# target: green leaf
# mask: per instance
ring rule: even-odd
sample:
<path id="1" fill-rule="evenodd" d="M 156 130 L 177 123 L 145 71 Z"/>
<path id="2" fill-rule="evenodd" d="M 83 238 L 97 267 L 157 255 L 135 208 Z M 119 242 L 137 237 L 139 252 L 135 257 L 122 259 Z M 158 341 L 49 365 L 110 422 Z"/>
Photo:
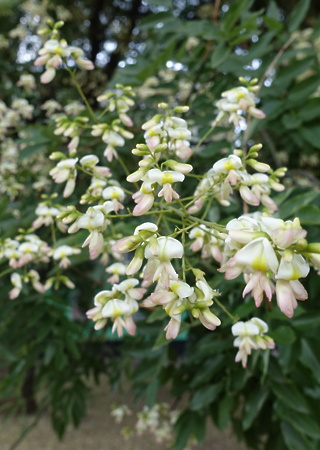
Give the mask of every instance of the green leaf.
<path id="1" fill-rule="evenodd" d="M 307 331 L 311 329 L 316 329 L 314 328 L 320 327 L 320 315 L 310 314 L 304 314 L 303 316 L 296 318 L 292 319 L 292 324 L 294 328 L 299 330 L 302 331 Z"/>
<path id="2" fill-rule="evenodd" d="M 285 406 L 278 403 L 275 409 L 278 415 L 284 420 L 292 425 L 293 428 L 303 435 L 306 435 L 312 438 L 320 439 L 320 428 L 318 424 L 311 415 L 302 414 L 291 410 L 288 410 Z"/>
<path id="3" fill-rule="evenodd" d="M 288 113 L 283 115 L 282 118 L 282 122 L 285 128 L 289 130 L 295 130 L 301 126 L 302 125 L 302 121 L 300 117 L 293 111 L 291 111 Z"/>
<path id="4" fill-rule="evenodd" d="M 45 152 L 48 148 L 49 141 L 43 141 L 43 142 L 37 143 L 24 147 L 19 153 L 19 159 L 22 160 L 36 154 L 41 152 Z"/>
<path id="5" fill-rule="evenodd" d="M 238 0 L 234 2 L 233 2 L 228 10 L 222 19 L 221 22 L 222 29 L 225 31 L 229 31 L 235 24 L 238 20 L 245 8 L 249 6 L 251 2 L 250 0 Z"/>
<path id="6" fill-rule="evenodd" d="M 270 387 L 278 399 L 285 405 L 291 409 L 303 413 L 309 413 L 309 409 L 305 399 L 298 390 L 294 384 L 284 383 L 278 383 L 275 381 L 273 381 Z"/>
<path id="7" fill-rule="evenodd" d="M 314 119 L 318 118 L 320 115 L 320 98 L 313 98 L 309 99 L 301 105 L 300 104 L 299 109 L 297 112 L 302 122 L 307 122 Z"/>
<path id="8" fill-rule="evenodd" d="M 165 7 L 170 8 L 172 7 L 172 0 L 161 0 L 161 7 Z M 148 0 L 147 3 L 154 6 L 159 7 L 159 1 L 157 0 Z"/>
<path id="9" fill-rule="evenodd" d="M 309 204 L 319 196 L 319 193 L 314 191 L 310 191 L 299 195 L 295 195 L 289 198 L 289 199 L 282 203 L 280 211 L 280 215 L 282 219 L 286 219 L 293 218 L 301 207 Z"/>
<path id="10" fill-rule="evenodd" d="M 220 401 L 219 402 L 217 408 L 216 418 L 215 419 L 215 423 L 219 429 L 223 430 L 229 425 L 230 419 L 230 411 L 234 403 L 235 398 L 231 395 L 227 395 Z M 216 410 L 216 405 L 215 408 Z"/>
<path id="11" fill-rule="evenodd" d="M 217 67 L 226 60 L 229 55 L 231 51 L 231 49 L 230 48 L 226 46 L 224 42 L 220 42 L 216 49 L 212 54 L 210 62 L 210 66 L 211 68 L 215 68 Z"/>
<path id="12" fill-rule="evenodd" d="M 269 333 L 271 337 L 275 340 L 276 343 L 281 344 L 289 344 L 293 343 L 296 339 L 296 336 L 294 332 L 291 327 L 283 325 L 273 330 Z"/>
<path id="13" fill-rule="evenodd" d="M 290 91 L 287 100 L 287 106 L 297 104 L 300 108 L 301 101 L 305 101 L 309 95 L 313 94 L 317 89 L 320 84 L 320 80 L 318 74 L 307 78 L 300 82 L 295 84 Z"/>
<path id="14" fill-rule="evenodd" d="M 213 379 L 214 374 L 220 371 L 225 365 L 225 355 L 220 353 L 211 357 L 206 361 L 202 367 L 202 370 L 197 373 L 190 383 L 190 387 L 193 388 L 203 385 Z"/>
<path id="15" fill-rule="evenodd" d="M 301 222 L 301 224 L 308 225 L 319 225 L 320 223 L 320 208 L 314 205 L 306 205 L 298 210 L 297 212 L 297 216 L 298 216 Z"/>
<path id="16" fill-rule="evenodd" d="M 174 426 L 177 438 L 173 447 L 174 450 L 184 450 L 189 440 L 193 436 L 197 436 L 198 440 L 202 441 L 204 437 L 205 431 L 205 417 L 197 413 L 187 410 L 186 409 L 179 417 L 177 421 Z"/>
<path id="17" fill-rule="evenodd" d="M 268 390 L 261 388 L 259 388 L 250 393 L 249 397 L 246 399 L 244 411 L 242 423 L 244 430 L 248 430 L 249 429 L 260 412 L 265 402 L 268 397 Z"/>
<path id="18" fill-rule="evenodd" d="M 316 126 L 302 127 L 299 131 L 300 133 L 305 140 L 315 148 L 320 149 L 320 128 L 318 125 L 314 125 Z"/>
<path id="19" fill-rule="evenodd" d="M 157 321 L 162 320 L 166 317 L 167 317 L 167 315 L 163 309 L 159 308 L 151 312 L 151 313 L 148 317 L 146 321 L 148 323 L 153 323 Z"/>
<path id="20" fill-rule="evenodd" d="M 300 0 L 298 4 L 293 10 L 290 14 L 288 18 L 288 30 L 291 32 L 296 31 L 305 18 L 310 7 L 310 0 Z"/>
<path id="21" fill-rule="evenodd" d="M 202 409 L 207 406 L 215 400 L 222 389 L 223 385 L 223 381 L 218 383 L 205 386 L 195 392 L 191 399 L 190 405 L 190 409 L 193 411 L 203 410 Z"/>
<path id="22" fill-rule="evenodd" d="M 282 23 L 277 20 L 267 16 L 264 16 L 263 19 L 264 24 L 271 30 L 273 30 L 277 32 L 281 31 L 283 28 L 283 23 Z"/>
<path id="23" fill-rule="evenodd" d="M 320 372 L 320 365 L 319 358 L 317 357 L 308 341 L 306 339 L 302 339 L 301 342 L 301 351 L 299 359 L 303 365 L 309 368 L 317 379 L 318 379 Z"/>
<path id="24" fill-rule="evenodd" d="M 315 450 L 308 440 L 307 440 L 298 433 L 287 422 L 282 421 L 281 424 L 281 429 L 284 439 L 285 442 L 288 447 L 289 450 Z"/>
<path id="25" fill-rule="evenodd" d="M 210 143 L 201 149 L 201 150 L 198 154 L 199 157 L 206 158 L 221 157 L 221 150 L 226 148 L 229 149 L 230 145 L 230 143 L 226 140 L 220 140 L 222 141 L 212 142 Z"/>

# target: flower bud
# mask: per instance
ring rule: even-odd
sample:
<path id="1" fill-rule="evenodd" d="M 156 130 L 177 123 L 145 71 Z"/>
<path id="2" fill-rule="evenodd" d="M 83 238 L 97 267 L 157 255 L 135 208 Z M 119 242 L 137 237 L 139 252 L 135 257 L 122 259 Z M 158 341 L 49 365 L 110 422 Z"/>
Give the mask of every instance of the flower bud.
<path id="1" fill-rule="evenodd" d="M 138 235 L 134 235 L 134 236 L 125 237 L 125 238 L 119 240 L 112 246 L 112 250 L 117 252 L 120 253 L 127 253 L 132 251 L 136 249 L 143 241 L 142 237 Z"/>
<path id="2" fill-rule="evenodd" d="M 66 159 L 66 156 L 61 152 L 54 152 L 50 154 L 49 159 L 52 160 L 57 160 Z"/>
<path id="3" fill-rule="evenodd" d="M 253 168 L 259 172 L 267 172 L 270 170 L 270 166 L 267 164 L 259 162 L 253 159 L 249 159 L 246 161 L 248 165 L 249 165 Z"/>

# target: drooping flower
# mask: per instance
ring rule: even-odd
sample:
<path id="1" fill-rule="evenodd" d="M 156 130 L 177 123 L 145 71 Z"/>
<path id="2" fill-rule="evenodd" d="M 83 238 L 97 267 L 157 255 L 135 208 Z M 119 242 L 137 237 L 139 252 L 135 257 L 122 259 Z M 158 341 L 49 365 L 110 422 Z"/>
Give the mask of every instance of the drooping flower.
<path id="1" fill-rule="evenodd" d="M 248 355 L 251 355 L 252 350 L 262 349 L 263 350 L 269 349 L 273 349 L 275 345 L 273 340 L 268 336 L 264 334 L 268 332 L 268 327 L 265 322 L 258 318 L 255 317 L 250 320 L 245 322 L 240 321 L 236 323 L 232 326 L 232 334 L 237 337 L 234 341 L 234 346 L 239 348 L 238 352 L 235 358 L 236 363 L 237 362 L 241 361 L 243 368 L 246 368 Z"/>

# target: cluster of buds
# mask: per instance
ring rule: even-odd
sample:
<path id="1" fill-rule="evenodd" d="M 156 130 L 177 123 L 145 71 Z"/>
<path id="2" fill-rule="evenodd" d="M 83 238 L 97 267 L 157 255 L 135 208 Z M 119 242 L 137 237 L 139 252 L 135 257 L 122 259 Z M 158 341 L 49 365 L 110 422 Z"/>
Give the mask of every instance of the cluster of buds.
<path id="1" fill-rule="evenodd" d="M 144 406 L 141 412 L 137 413 L 138 420 L 136 424 L 136 432 L 140 435 L 146 432 L 150 433 L 154 436 L 157 443 L 172 443 L 174 438 L 173 428 L 179 416 L 179 411 L 175 410 L 171 410 L 167 403 L 157 403 L 150 408 L 148 406 Z"/>
<path id="2" fill-rule="evenodd" d="M 178 280 L 178 276 L 171 263 L 171 259 L 176 258 L 182 258 L 183 252 L 183 248 L 181 243 L 172 237 L 167 237 L 163 236 L 157 237 L 158 227 L 152 223 L 147 222 L 135 228 L 134 235 L 119 239 L 113 246 L 113 250 L 119 253 L 127 253 L 136 250 L 133 258 L 127 267 L 126 274 L 131 276 L 138 272 L 141 268 L 145 257 L 148 261 L 143 272 L 143 286 L 146 287 L 156 281 L 168 287 L 170 279 Z"/>
<path id="3" fill-rule="evenodd" d="M 48 263 L 49 261 L 48 255 L 51 249 L 46 242 L 41 240 L 37 235 L 33 234 L 18 235 L 15 239 L 5 239 L 1 246 L 0 258 L 8 260 L 9 266 L 15 269 L 22 267 L 31 262 L 35 263 L 42 262 Z"/>
<path id="4" fill-rule="evenodd" d="M 202 224 L 197 227 L 192 228 L 189 234 L 189 238 L 194 240 L 190 246 L 190 249 L 195 252 L 201 250 L 201 258 L 206 259 L 212 256 L 217 262 L 222 263 L 222 251 L 224 244 L 220 237 L 213 230 Z"/>
<path id="5" fill-rule="evenodd" d="M 56 123 L 56 128 L 54 132 L 55 135 L 62 135 L 71 139 L 68 145 L 68 148 L 70 156 L 74 156 L 76 154 L 80 139 L 80 134 L 85 125 L 89 119 L 86 117 L 81 117 L 71 118 L 67 116 L 60 116 L 55 119 Z"/>
<path id="6" fill-rule="evenodd" d="M 32 119 L 32 115 L 34 108 L 26 99 L 22 98 L 17 98 L 11 103 L 11 107 L 8 107 L 4 102 L 0 101 L 0 141 L 6 140 L 8 131 L 13 128 L 17 128 L 22 125 L 22 121 Z"/>
<path id="7" fill-rule="evenodd" d="M 262 163 L 256 160 L 259 151 L 262 147 L 261 143 L 250 147 L 248 154 L 244 156 L 243 151 L 239 149 L 234 150 L 233 154 L 216 162 L 196 188 L 194 205 L 189 208 L 190 213 L 198 212 L 203 206 L 206 199 L 210 196 L 215 198 L 218 202 L 224 206 L 230 206 L 230 197 L 235 189 L 238 191 L 243 201 L 249 205 L 258 206 L 261 204 L 266 207 L 268 211 L 277 211 L 277 206 L 270 196 L 271 190 L 280 191 L 284 189 L 283 185 L 279 183 L 279 178 L 285 175 L 286 169 L 282 167 L 273 172 L 268 164 Z M 247 172 L 246 166 L 250 166 L 258 172 L 251 174 Z"/>
<path id="8" fill-rule="evenodd" d="M 116 111 L 119 118 L 121 122 L 125 125 L 130 127 L 133 126 L 133 122 L 131 118 L 127 113 L 134 104 L 132 97 L 136 95 L 135 94 L 131 86 L 124 86 L 120 84 L 116 84 L 116 91 L 110 91 L 103 94 L 97 97 L 97 101 L 102 104 L 107 103 L 104 112 L 112 112 Z"/>
<path id="9" fill-rule="evenodd" d="M 111 416 L 115 419 L 116 423 L 121 423 L 125 415 L 126 416 L 131 415 L 132 413 L 130 409 L 127 405 L 123 404 L 122 405 L 116 404 L 112 404 L 111 407 Z"/>
<path id="10" fill-rule="evenodd" d="M 129 278 L 118 284 L 113 285 L 112 290 L 105 290 L 100 292 L 95 296 L 94 301 L 95 307 L 87 311 L 87 317 L 95 322 L 95 329 L 98 330 L 104 327 L 110 318 L 113 323 L 112 332 L 117 331 L 118 336 L 122 336 L 124 328 L 130 335 L 134 335 L 136 330 L 136 326 L 133 320 L 132 315 L 138 311 L 139 307 L 137 300 L 141 300 L 146 290 L 147 289 L 135 287 L 140 283 L 136 278 Z"/>
<path id="11" fill-rule="evenodd" d="M 12 300 L 16 299 L 20 294 L 23 288 L 23 283 L 30 283 L 35 290 L 41 294 L 45 292 L 48 288 L 40 282 L 40 276 L 38 272 L 34 270 L 30 270 L 30 271 L 25 273 L 21 275 L 17 272 L 13 272 L 10 277 L 13 288 L 9 293 L 9 298 Z"/>
<path id="12" fill-rule="evenodd" d="M 95 259 L 102 251 L 104 242 L 103 233 L 106 229 L 108 224 L 110 224 L 110 221 L 107 216 L 114 210 L 114 203 L 109 200 L 100 205 L 93 206 L 88 208 L 85 214 L 81 214 L 72 207 L 59 214 L 58 219 L 61 219 L 64 224 L 71 224 L 67 232 L 71 234 L 75 233 L 81 229 L 85 229 L 89 231 L 89 235 L 84 242 L 82 246 L 83 247 L 89 246 L 90 259 Z"/>
<path id="13" fill-rule="evenodd" d="M 15 198 L 24 188 L 23 184 L 20 183 L 16 175 L 19 165 L 19 151 L 17 146 L 12 139 L 5 139 L 0 145 L 0 193 L 7 195 L 11 198 Z"/>
<path id="14" fill-rule="evenodd" d="M 186 174 L 193 169 L 192 165 L 179 162 L 174 159 L 166 159 L 170 153 L 181 158 L 191 156 L 179 153 L 178 148 L 181 143 L 184 136 L 190 136 L 190 132 L 186 127 L 186 122 L 182 119 L 171 115 L 177 112 L 184 112 L 185 109 L 177 107 L 165 114 L 158 114 L 142 126 L 143 129 L 147 130 L 145 134 L 146 144 L 139 144 L 131 151 L 134 155 L 144 157 L 139 163 L 139 169 L 128 176 L 126 180 L 134 184 L 138 181 L 142 181 L 141 187 L 133 196 L 136 205 L 133 211 L 133 215 L 138 216 L 142 215 L 151 209 L 154 203 L 155 196 L 163 197 L 166 202 L 170 203 L 180 197 L 173 187 L 173 184 L 184 180 Z M 159 161 L 161 158 L 165 159 L 159 167 Z M 162 166 L 173 170 L 162 170 Z M 160 104 L 159 107 L 165 108 L 167 105 Z M 157 194 L 157 186 L 162 187 Z"/>
<path id="15" fill-rule="evenodd" d="M 45 227 L 56 225 L 58 229 L 62 232 L 66 232 L 66 227 L 61 221 L 57 219 L 57 217 L 63 209 L 60 204 L 55 204 L 54 201 L 57 197 L 59 195 L 55 193 L 51 195 L 43 194 L 42 193 L 41 198 L 43 201 L 38 204 L 35 211 L 37 218 L 33 221 L 32 225 L 33 231 L 43 226 L 47 226 Z"/>
<path id="16" fill-rule="evenodd" d="M 72 58 L 79 67 L 85 70 L 93 70 L 94 68 L 93 62 L 83 57 L 84 53 L 82 49 L 74 46 L 69 46 L 65 40 L 58 40 L 58 30 L 63 26 L 64 22 L 60 21 L 56 23 L 48 22 L 48 28 L 39 31 L 39 34 L 44 35 L 51 35 L 51 39 L 47 40 L 38 52 L 39 56 L 35 60 L 34 65 L 39 66 L 45 66 L 45 71 L 40 78 L 41 83 L 46 84 L 51 82 L 54 78 L 56 74 L 56 69 L 63 64 L 67 64 L 68 58 Z"/>
<path id="17" fill-rule="evenodd" d="M 264 113 L 260 109 L 256 108 L 256 95 L 259 90 L 259 86 L 257 84 L 258 80 L 254 79 L 249 82 L 243 78 L 239 78 L 241 82 L 246 85 L 237 87 L 224 92 L 221 94 L 222 98 L 216 102 L 219 113 L 215 121 L 216 123 L 221 121 L 226 117 L 228 117 L 228 121 L 238 127 L 241 119 L 243 120 L 245 113 L 259 119 L 262 119 L 266 117 Z"/>
<path id="18" fill-rule="evenodd" d="M 107 124 L 98 124 L 92 126 L 92 136 L 102 136 L 102 141 L 107 144 L 107 147 L 105 148 L 104 155 L 110 163 L 114 158 L 119 158 L 115 147 L 123 147 L 125 144 L 125 139 L 131 139 L 135 136 L 132 133 L 119 126 L 120 120 L 116 119 L 117 120 L 112 121 L 111 125 Z"/>
<path id="19" fill-rule="evenodd" d="M 190 146 L 191 133 L 188 129 L 187 122 L 183 119 L 175 116 L 174 113 L 184 113 L 189 110 L 189 106 L 180 106 L 173 108 L 170 112 L 169 107 L 166 103 L 161 103 L 157 106 L 167 112 L 164 114 L 157 114 L 151 119 L 142 125 L 142 129 L 145 130 L 144 138 L 148 147 L 153 154 L 157 152 L 157 147 L 159 150 L 159 145 L 164 145 L 164 149 L 168 149 L 172 156 L 182 159 L 186 159 L 190 157 L 192 153 Z"/>
<path id="20" fill-rule="evenodd" d="M 275 346 L 273 339 L 265 334 L 268 332 L 268 327 L 266 323 L 260 319 L 255 317 L 245 322 L 239 322 L 235 323 L 232 327 L 232 334 L 237 337 L 234 341 L 234 346 L 239 348 L 234 361 L 238 362 L 241 361 L 243 368 L 246 368 L 248 356 L 251 355 L 252 350 L 256 350 L 260 349 L 264 350 L 269 349 L 273 349 Z"/>
<path id="21" fill-rule="evenodd" d="M 319 252 L 319 244 L 308 244 L 305 238 L 307 233 L 301 227 L 298 217 L 291 221 L 285 221 L 256 213 L 252 215 L 244 215 L 237 219 L 231 220 L 226 227 L 228 235 L 225 241 L 225 262 L 220 270 L 225 273 L 225 278 L 229 280 L 243 274 L 247 283 L 243 293 L 243 297 L 251 291 L 257 307 L 261 305 L 264 295 L 270 302 L 275 292 L 279 308 L 287 317 L 292 317 L 297 306 L 297 300 L 307 300 L 308 294 L 298 279 L 307 277 L 310 268 L 307 259 L 318 268 L 320 263 Z"/>
<path id="22" fill-rule="evenodd" d="M 70 266 L 71 262 L 69 258 L 69 257 L 73 255 L 80 254 L 82 250 L 66 245 L 62 245 L 57 247 L 52 251 L 52 256 L 55 261 L 59 261 L 59 267 L 65 269 Z"/>
<path id="23" fill-rule="evenodd" d="M 20 87 L 24 88 L 27 93 L 29 93 L 33 91 L 36 87 L 35 77 L 31 74 L 21 74 L 18 81 L 16 84 L 19 88 Z"/>
<path id="24" fill-rule="evenodd" d="M 47 117 L 50 117 L 57 112 L 62 110 L 63 108 L 60 103 L 53 99 L 50 99 L 46 101 L 41 105 L 41 109 L 45 111 Z"/>
<path id="25" fill-rule="evenodd" d="M 182 318 L 183 311 L 190 311 L 193 317 L 200 320 L 203 326 L 212 331 L 221 324 L 220 319 L 210 311 L 209 306 L 213 305 L 213 297 L 219 294 L 211 288 L 203 277 L 196 282 L 196 287 L 192 287 L 188 284 L 178 279 L 171 279 L 167 287 L 163 286 L 160 282 L 154 292 L 143 301 L 142 305 L 146 307 L 153 307 L 161 305 L 169 316 L 170 320 L 168 324 L 165 328 L 167 339 L 175 339 L 179 334 Z"/>

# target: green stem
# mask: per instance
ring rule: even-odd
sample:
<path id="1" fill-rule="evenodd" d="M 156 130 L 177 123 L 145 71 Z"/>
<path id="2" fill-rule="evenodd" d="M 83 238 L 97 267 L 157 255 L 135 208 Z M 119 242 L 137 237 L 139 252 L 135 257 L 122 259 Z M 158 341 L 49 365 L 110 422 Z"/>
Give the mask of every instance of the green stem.
<path id="1" fill-rule="evenodd" d="M 0 273 L 0 278 L 5 275 L 11 272 L 13 272 L 14 269 L 13 268 L 9 268 Z"/>
<path id="2" fill-rule="evenodd" d="M 67 68 L 67 70 L 69 73 L 71 77 L 72 81 L 78 92 L 80 96 L 84 102 L 89 112 L 89 113 L 94 121 L 95 122 L 97 122 L 97 119 L 86 97 L 82 90 L 82 89 L 75 77 L 75 74 L 71 69 Z"/>
<path id="3" fill-rule="evenodd" d="M 237 317 L 232 315 L 222 303 L 216 298 L 215 297 L 214 301 L 227 315 L 233 322 L 234 323 L 238 321 L 240 319 Z"/>
<path id="4" fill-rule="evenodd" d="M 224 116 L 218 121 L 214 121 L 211 127 L 200 140 L 196 146 L 194 150 L 194 154 L 200 146 L 207 138 L 213 131 L 215 128 L 221 121 Z"/>

